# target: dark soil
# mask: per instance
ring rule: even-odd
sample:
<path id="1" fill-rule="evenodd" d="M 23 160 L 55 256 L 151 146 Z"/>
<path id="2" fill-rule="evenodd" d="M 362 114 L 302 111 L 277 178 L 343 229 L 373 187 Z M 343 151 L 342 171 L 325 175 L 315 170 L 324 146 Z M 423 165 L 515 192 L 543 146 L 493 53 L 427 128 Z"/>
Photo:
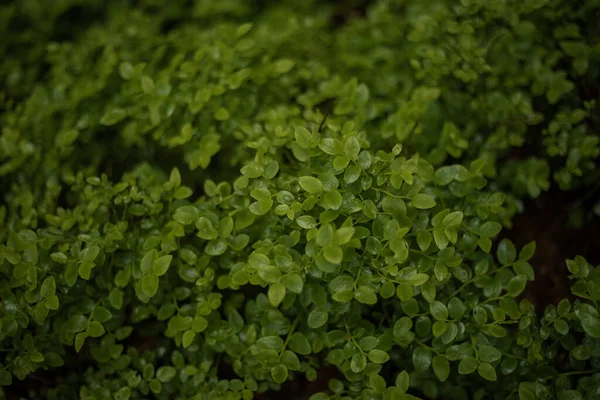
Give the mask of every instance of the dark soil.
<path id="1" fill-rule="evenodd" d="M 583 256 L 593 265 L 598 265 L 600 261 L 600 219 L 590 211 L 594 201 L 598 201 L 597 195 L 589 196 L 589 192 L 580 191 L 571 193 L 554 190 L 543 194 L 538 199 L 527 201 L 524 213 L 515 217 L 513 221 L 513 228 L 506 232 L 506 236 L 515 242 L 517 249 L 531 241 L 536 241 L 536 253 L 530 262 L 535 270 L 535 280 L 528 284 L 524 296 L 533 302 L 538 312 L 542 312 L 547 305 L 556 304 L 563 298 L 569 297 L 571 284 L 565 260 L 572 259 L 577 255 Z M 579 213 L 584 224 L 580 227 L 574 227 L 569 222 L 569 213 Z"/>

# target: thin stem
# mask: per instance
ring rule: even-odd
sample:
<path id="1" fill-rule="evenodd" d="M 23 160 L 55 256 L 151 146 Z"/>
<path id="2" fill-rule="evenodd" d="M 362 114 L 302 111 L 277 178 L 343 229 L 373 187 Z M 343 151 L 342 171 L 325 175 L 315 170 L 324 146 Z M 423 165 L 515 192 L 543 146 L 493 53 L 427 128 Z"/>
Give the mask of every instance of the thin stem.
<path id="1" fill-rule="evenodd" d="M 285 350 L 293 333 L 294 333 L 296 327 L 300 319 L 300 314 L 298 314 L 298 315 L 290 328 L 290 330 L 283 345 L 279 358 L 281 358 L 281 356 Z"/>
<path id="2" fill-rule="evenodd" d="M 345 328 L 346 326 L 347 335 L 350 340 L 359 350 L 362 354 L 365 354 L 361 347 L 360 346 L 355 340 L 353 336 L 351 334 L 348 326 L 346 322 L 344 322 Z"/>
<path id="3" fill-rule="evenodd" d="M 382 189 L 376 189 L 378 188 L 374 189 L 389 196 L 395 198 L 404 199 L 408 198 L 406 196 L 396 195 L 391 193 L 387 191 Z"/>
<path id="4" fill-rule="evenodd" d="M 517 389 L 513 389 L 505 399 L 506 400 L 510 399 L 511 397 L 517 393 Z"/>
<path id="5" fill-rule="evenodd" d="M 585 370 L 583 371 L 574 371 L 563 373 L 542 378 L 543 380 L 547 380 L 555 378 L 562 376 L 566 376 L 583 375 L 598 373 L 598 371 L 590 370 Z"/>
<path id="6" fill-rule="evenodd" d="M 424 252 L 414 249 L 409 249 L 409 253 L 410 252 L 424 256 L 428 258 L 432 259 L 435 258 L 429 255 L 424 253 Z"/>
<path id="7" fill-rule="evenodd" d="M 455 296 L 463 289 L 468 285 L 474 282 L 474 279 L 470 279 L 464 283 L 456 290 L 450 295 L 450 297 L 454 297 Z"/>
<path id="8" fill-rule="evenodd" d="M 518 356 L 505 352 L 501 352 L 502 355 L 513 358 L 524 361 L 527 361 L 527 359 L 523 357 Z"/>
<path id="9" fill-rule="evenodd" d="M 439 352 L 432 347 L 425 344 L 419 340 L 417 339 L 412 340 L 419 345 L 428 349 L 433 352 L 437 355 L 440 355 L 440 352 Z"/>

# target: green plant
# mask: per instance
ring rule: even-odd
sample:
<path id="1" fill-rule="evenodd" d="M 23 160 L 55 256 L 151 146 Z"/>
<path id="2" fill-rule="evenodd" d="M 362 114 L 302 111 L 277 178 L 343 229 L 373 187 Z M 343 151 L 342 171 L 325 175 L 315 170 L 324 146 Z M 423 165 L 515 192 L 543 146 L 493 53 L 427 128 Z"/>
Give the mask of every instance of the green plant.
<path id="1" fill-rule="evenodd" d="M 439 398 L 444 399 L 600 399 L 600 270 L 578 255 L 567 262 L 574 297 L 539 311 L 520 295 L 534 276 L 535 242 L 518 249 L 503 233 L 528 196 L 538 197 L 556 181 L 561 190 L 591 187 L 597 180 L 598 143 L 595 100 L 583 92 L 595 90 L 600 45 L 593 16 L 600 2 L 589 0 L 581 7 L 566 1 L 381 1 L 355 6 L 366 14 L 337 22 L 340 5 L 334 2 L 172 1 L 165 10 L 156 1 L 110 2 L 68 0 L 52 3 L 30 0 L 0 7 L 0 82 L 0 190 L 0 383 L 8 392 L 19 381 L 47 371 L 52 380 L 28 389 L 31 398 L 136 399 L 251 399 L 296 379 L 316 380 L 323 365 L 335 365 L 340 374 L 310 400 Z M 513 157 L 515 148 L 533 146 L 525 157 Z M 74 22 L 65 33 L 65 19 Z"/>

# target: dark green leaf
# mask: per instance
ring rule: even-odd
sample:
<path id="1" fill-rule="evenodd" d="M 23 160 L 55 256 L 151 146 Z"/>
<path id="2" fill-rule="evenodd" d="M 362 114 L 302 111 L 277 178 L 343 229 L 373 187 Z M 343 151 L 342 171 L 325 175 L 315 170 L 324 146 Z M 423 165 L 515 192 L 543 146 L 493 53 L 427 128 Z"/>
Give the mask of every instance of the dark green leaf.
<path id="1" fill-rule="evenodd" d="M 432 361 L 432 354 L 430 350 L 426 347 L 418 346 L 413 352 L 412 358 L 413 364 L 415 368 L 418 372 L 423 372 L 427 370 L 430 366 Z"/>
<path id="2" fill-rule="evenodd" d="M 448 378 L 450 373 L 450 364 L 447 358 L 443 356 L 438 355 L 433 358 L 432 364 L 434 372 L 436 376 L 441 382 L 445 382 Z"/>
<path id="3" fill-rule="evenodd" d="M 506 265 L 510 264 L 514 262 L 516 258 L 516 249 L 513 243 L 508 239 L 503 239 L 499 244 L 497 250 L 497 257 L 502 265 Z"/>

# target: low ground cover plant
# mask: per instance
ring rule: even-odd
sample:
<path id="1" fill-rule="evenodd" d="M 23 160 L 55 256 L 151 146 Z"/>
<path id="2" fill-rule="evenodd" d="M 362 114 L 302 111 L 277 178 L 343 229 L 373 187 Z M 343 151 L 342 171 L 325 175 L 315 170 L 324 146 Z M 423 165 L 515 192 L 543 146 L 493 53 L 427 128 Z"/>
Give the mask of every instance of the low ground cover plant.
<path id="1" fill-rule="evenodd" d="M 527 215 L 533 200 L 555 192 L 574 197 L 568 216 L 549 215 L 547 223 L 588 233 L 598 218 L 599 95 L 600 1 L 530 0 L 445 0 L 311 1 L 175 0 L 166 5 L 159 1 L 25 0 L 0 5 L 0 398 L 80 399 L 275 399 L 292 394 L 313 400 L 498 399 L 600 400 L 600 272 L 592 245 L 554 262 L 568 274 L 570 295 L 543 303 L 530 288 L 536 274 L 536 242 L 519 243 L 511 237 L 518 215 Z"/>

